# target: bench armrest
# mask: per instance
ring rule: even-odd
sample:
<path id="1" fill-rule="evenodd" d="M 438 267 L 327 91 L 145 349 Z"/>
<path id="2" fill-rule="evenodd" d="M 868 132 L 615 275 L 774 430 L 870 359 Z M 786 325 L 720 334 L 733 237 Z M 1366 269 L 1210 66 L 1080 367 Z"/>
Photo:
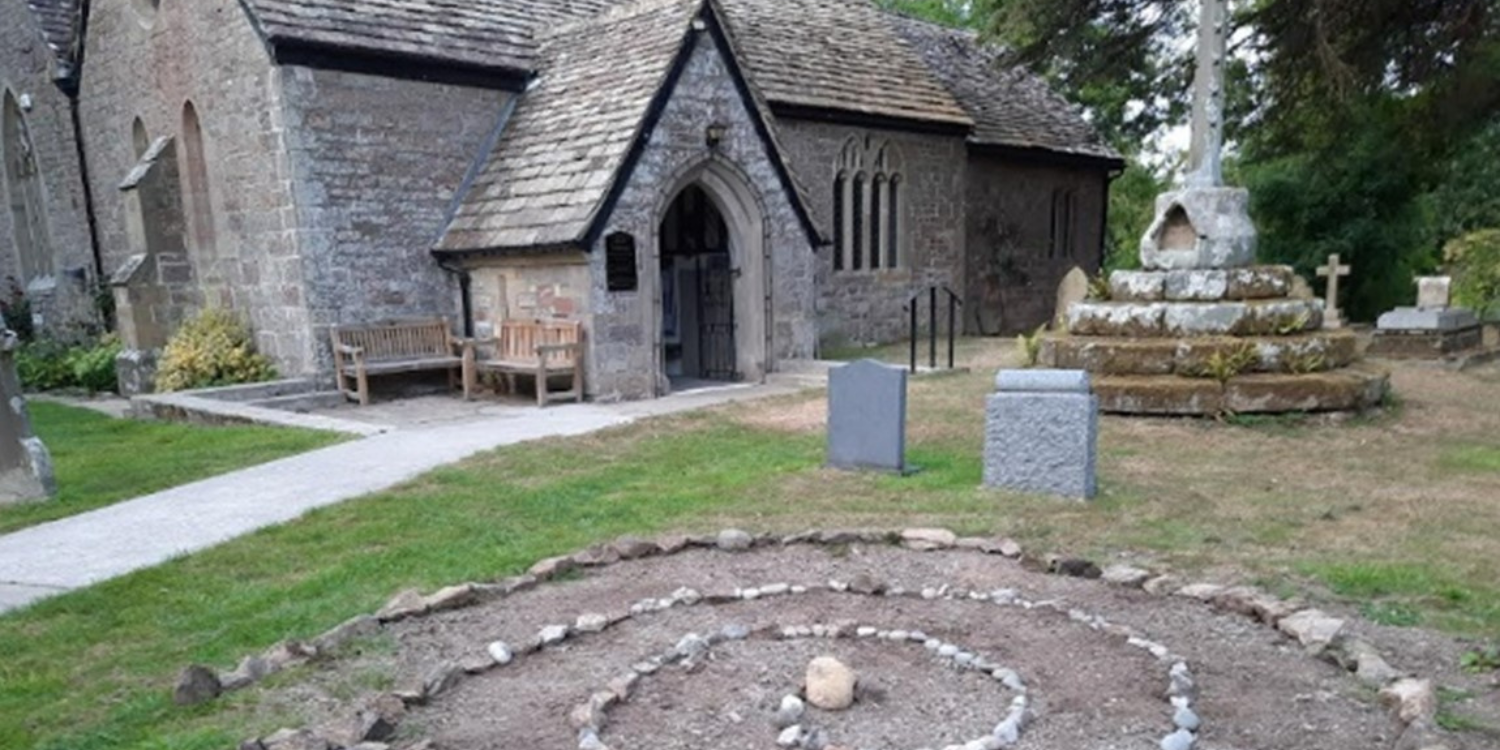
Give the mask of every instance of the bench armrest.
<path id="1" fill-rule="evenodd" d="M 354 356 L 358 356 L 364 353 L 363 347 L 359 347 L 346 344 L 337 344 L 336 349 L 341 353 Z"/>

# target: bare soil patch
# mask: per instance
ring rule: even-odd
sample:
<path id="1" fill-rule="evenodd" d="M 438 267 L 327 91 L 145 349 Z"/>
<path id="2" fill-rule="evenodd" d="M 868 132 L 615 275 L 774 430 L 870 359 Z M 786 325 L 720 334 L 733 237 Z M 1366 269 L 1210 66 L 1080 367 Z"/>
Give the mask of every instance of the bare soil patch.
<path id="1" fill-rule="evenodd" d="M 546 625 L 571 624 L 580 614 L 623 612 L 640 599 L 666 597 L 683 585 L 707 593 L 778 583 L 813 584 L 865 574 L 909 590 L 946 585 L 976 591 L 1012 588 L 1031 601 L 1055 601 L 1062 609 L 1003 606 L 980 601 L 858 596 L 827 591 L 673 609 L 634 617 L 599 634 L 585 634 L 469 679 L 403 721 L 404 737 L 430 739 L 441 749 L 573 750 L 579 741 L 567 718 L 570 710 L 642 659 L 670 649 L 687 633 L 712 633 L 729 624 L 787 626 L 853 620 L 881 628 L 915 630 L 968 648 L 1020 673 L 1037 716 L 1017 747 L 1056 750 L 1154 747 L 1172 728 L 1166 663 L 1112 635 L 1069 619 L 1065 611 L 1073 607 L 1138 630 L 1189 662 L 1198 685 L 1196 709 L 1205 722 L 1197 746 L 1206 750 L 1361 749 L 1391 747 L 1397 730 L 1367 690 L 1339 668 L 1307 656 L 1298 645 L 1265 626 L 1192 600 L 1035 572 L 1012 560 L 962 551 L 918 553 L 881 545 L 847 548 L 785 547 L 735 554 L 701 550 L 613 565 L 489 604 L 387 625 L 394 647 L 329 661 L 289 692 L 318 720 L 347 714 L 349 686 L 380 672 L 395 686 L 420 679 L 438 665 L 481 653 L 494 639 L 523 644 Z M 853 747 L 905 749 L 959 744 L 986 734 L 1004 715 L 1013 694 L 981 673 L 956 671 L 918 645 L 855 639 L 752 640 L 721 643 L 693 669 L 671 666 L 643 679 L 628 701 L 612 710 L 602 738 L 614 750 L 760 749 L 775 746 L 774 710 L 783 695 L 798 691 L 808 659 L 829 653 L 860 673 L 863 698 L 845 713 L 813 711 L 810 718 L 833 742 Z M 1461 646 L 1443 635 L 1370 626 L 1355 619 L 1350 627 L 1380 647 L 1396 667 L 1461 687 L 1482 690 L 1477 678 L 1454 671 Z M 1450 741 L 1448 747 L 1487 747 Z"/>

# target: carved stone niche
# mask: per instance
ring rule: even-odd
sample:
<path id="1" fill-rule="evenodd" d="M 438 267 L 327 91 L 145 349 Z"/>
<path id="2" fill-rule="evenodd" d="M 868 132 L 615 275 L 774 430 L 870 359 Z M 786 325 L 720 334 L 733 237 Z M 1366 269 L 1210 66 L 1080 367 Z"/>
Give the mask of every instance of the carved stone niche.
<path id="1" fill-rule="evenodd" d="M 1196 187 L 1162 194 L 1157 198 L 1155 219 L 1142 239 L 1141 258 L 1143 267 L 1148 270 L 1225 269 L 1249 266 L 1254 262 L 1257 235 L 1248 213 L 1249 193 L 1242 188 L 1220 187 Z"/>

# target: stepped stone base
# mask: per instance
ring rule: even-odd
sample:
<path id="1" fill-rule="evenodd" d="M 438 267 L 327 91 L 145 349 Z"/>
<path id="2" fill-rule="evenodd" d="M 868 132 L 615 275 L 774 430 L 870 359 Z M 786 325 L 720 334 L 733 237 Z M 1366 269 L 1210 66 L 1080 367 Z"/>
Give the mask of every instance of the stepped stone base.
<path id="1" fill-rule="evenodd" d="M 1451 355 L 1479 349 L 1483 346 L 1483 333 L 1480 326 L 1475 325 L 1465 328 L 1442 330 L 1377 330 L 1367 351 L 1368 356 L 1394 359 L 1442 359 Z"/>
<path id="2" fill-rule="evenodd" d="M 1177 339 L 1142 339 L 1050 334 L 1042 340 L 1039 365 L 1058 369 L 1079 369 L 1100 375 L 1178 375 L 1197 378 L 1203 374 L 1210 358 L 1217 353 L 1224 357 L 1247 347 L 1253 348 L 1254 355 L 1244 372 L 1269 373 L 1308 373 L 1343 368 L 1358 359 L 1357 336 L 1350 331 L 1327 331 L 1287 336 L 1241 337 L 1214 336 Z"/>
<path id="3" fill-rule="evenodd" d="M 1292 294 L 1295 272 L 1290 266 L 1255 266 L 1235 269 L 1203 269 L 1160 271 L 1116 271 L 1110 275 L 1109 283 L 1112 300 L 1122 302 L 1197 301 L 1236 301 L 1287 298 Z"/>
<path id="4" fill-rule="evenodd" d="M 1388 388 L 1388 372 L 1360 365 L 1332 371 L 1308 374 L 1252 374 L 1235 377 L 1224 383 L 1216 380 L 1165 375 L 1102 376 L 1095 379 L 1094 388 L 1100 400 L 1100 407 L 1104 412 L 1137 415 L 1182 416 L 1209 416 L 1226 413 L 1266 413 L 1356 411 L 1373 408 L 1381 402 Z"/>
<path id="5" fill-rule="evenodd" d="M 1288 335 L 1319 330 L 1322 326 L 1323 312 L 1321 303 L 1315 300 L 1275 299 L 1267 300 L 1204 302 L 1102 302 L 1090 301 L 1072 304 L 1068 313 L 1068 330 L 1075 335 L 1120 337 L 1161 338 L 1230 335 L 1237 336 Z"/>

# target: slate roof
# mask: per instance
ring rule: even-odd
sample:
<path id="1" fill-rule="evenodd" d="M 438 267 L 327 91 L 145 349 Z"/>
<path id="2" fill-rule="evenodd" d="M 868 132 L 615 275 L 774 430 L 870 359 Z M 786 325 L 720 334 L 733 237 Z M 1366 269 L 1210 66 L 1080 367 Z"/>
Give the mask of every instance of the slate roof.
<path id="1" fill-rule="evenodd" d="M 593 17 L 614 4 L 616 0 L 243 0 L 272 46 L 287 42 L 316 45 L 388 56 L 408 56 L 488 68 L 528 72 L 537 66 L 538 45 L 535 31 L 569 21 Z"/>
<path id="2" fill-rule="evenodd" d="M 584 236 L 642 127 L 646 113 L 684 42 L 700 0 L 645 0 L 560 29 L 543 40 L 539 50 L 542 71 L 536 83 L 522 98 L 497 145 L 469 191 L 439 246 L 440 250 L 562 246 L 576 243 Z"/>
<path id="3" fill-rule="evenodd" d="M 1036 149 L 1108 160 L 1120 160 L 1122 156 L 1102 140 L 1076 107 L 1054 91 L 1040 77 L 1022 68 L 1001 66 L 998 49 L 981 43 L 973 32 L 957 30 L 895 14 L 889 14 L 898 33 L 920 55 L 926 66 L 954 95 L 976 123 L 968 140 L 977 144 Z"/>
<path id="4" fill-rule="evenodd" d="M 71 75 L 73 67 L 76 62 L 79 48 L 78 38 L 81 27 L 81 14 L 82 0 L 27 0 L 27 4 L 37 21 L 44 40 L 58 62 L 58 74 L 63 77 Z"/>
<path id="5" fill-rule="evenodd" d="M 880 10 L 871 0 L 722 0 L 728 24 L 734 33 L 748 74 L 770 103 L 836 110 L 941 123 L 964 127 L 973 124 L 970 116 L 909 46 L 899 38 L 892 23 L 893 16 Z"/>

